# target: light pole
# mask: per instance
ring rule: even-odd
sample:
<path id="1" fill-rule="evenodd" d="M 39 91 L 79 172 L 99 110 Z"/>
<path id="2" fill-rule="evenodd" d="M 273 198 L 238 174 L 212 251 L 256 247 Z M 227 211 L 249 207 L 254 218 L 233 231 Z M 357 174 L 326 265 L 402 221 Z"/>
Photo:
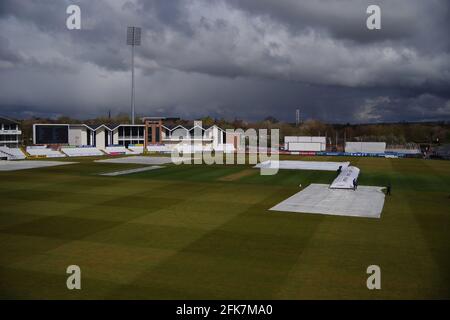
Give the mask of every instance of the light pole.
<path id="1" fill-rule="evenodd" d="M 132 55 L 131 56 L 131 71 L 132 75 L 131 88 L 131 122 L 134 126 L 135 122 L 135 97 L 134 64 L 134 48 L 135 46 L 139 46 L 141 43 L 141 28 L 137 27 L 128 27 L 127 30 L 127 45 L 131 45 L 132 50 L 131 51 Z"/>

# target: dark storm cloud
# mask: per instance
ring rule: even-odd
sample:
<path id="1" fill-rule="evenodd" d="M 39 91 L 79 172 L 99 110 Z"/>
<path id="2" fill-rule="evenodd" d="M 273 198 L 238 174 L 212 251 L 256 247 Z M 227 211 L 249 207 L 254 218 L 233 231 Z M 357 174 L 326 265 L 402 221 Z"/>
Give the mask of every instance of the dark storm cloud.
<path id="1" fill-rule="evenodd" d="M 417 49 L 426 51 L 431 48 L 448 48 L 449 42 L 445 37 L 449 23 L 449 2 L 440 0 L 422 1 L 399 0 L 395 1 L 387 0 L 380 0 L 376 1 L 366 0 L 355 1 L 351 0 L 329 1 L 303 0 L 304 1 L 290 0 L 273 1 L 269 0 L 228 0 L 229 3 L 250 13 L 268 16 L 289 27 L 292 33 L 299 33 L 308 28 L 324 31 L 337 38 L 366 43 L 377 41 L 398 41 L 415 43 Z M 382 29 L 376 32 L 361 27 L 365 22 L 367 16 L 365 15 L 366 9 L 371 4 L 376 4 L 380 6 L 382 11 Z"/>
<path id="2" fill-rule="evenodd" d="M 11 48 L 10 43 L 10 42 L 6 37 L 0 36 L 0 61 L 4 63 L 9 63 L 14 64 L 18 63 L 23 60 L 19 53 Z"/>
<path id="3" fill-rule="evenodd" d="M 382 31 L 368 31 L 365 25 L 367 0 L 319 1 L 277 0 L 211 0 L 166 1 L 150 0 L 45 1 L 5 0 L 0 2 L 0 113 L 29 115 L 34 114 L 67 114 L 85 117 L 108 112 L 128 112 L 130 83 L 129 76 L 130 48 L 125 45 L 126 25 L 137 25 L 143 27 L 142 46 L 136 49 L 137 87 L 137 106 L 140 114 L 161 114 L 179 115 L 190 118 L 207 115 L 221 117 L 259 119 L 270 115 L 291 121 L 296 108 L 300 107 L 305 116 L 340 122 L 359 121 L 363 122 L 449 118 L 450 66 L 449 42 L 447 34 L 450 18 L 448 0 L 419 0 L 377 1 L 382 10 Z M 66 7 L 71 3 L 80 5 L 82 13 L 82 30 L 70 31 L 65 27 Z"/>
<path id="4" fill-rule="evenodd" d="M 57 32 L 61 30 L 60 25 L 65 24 L 65 16 L 60 14 L 65 11 L 69 1 L 39 0 L 40 1 L 32 0 L 4 0 L 0 2 L 0 18 L 15 17 L 22 23 L 31 23 L 38 27 L 43 31 L 48 32 Z"/>
<path id="5" fill-rule="evenodd" d="M 365 24 L 366 17 L 365 13 L 369 4 L 376 4 L 373 1 L 351 1 L 347 0 L 335 1 L 321 1 L 307 0 L 303 1 L 289 0 L 276 1 L 266 0 L 249 0 L 245 1 L 233 0 L 227 1 L 234 6 L 241 8 L 252 14 L 265 15 L 275 19 L 281 23 L 288 25 L 293 33 L 301 33 L 303 29 L 310 28 L 317 29 L 325 31 L 337 37 L 364 42 L 386 39 L 397 39 L 411 36 L 416 28 L 414 16 L 419 8 L 416 6 L 409 6 L 407 1 L 377 1 L 376 3 L 384 8 L 395 7 L 395 10 L 383 10 L 383 29 L 379 32 L 373 33 L 360 26 Z"/>
<path id="6" fill-rule="evenodd" d="M 148 16 L 148 13 L 152 13 L 155 19 L 159 22 L 161 26 L 166 27 L 170 27 L 178 30 L 179 31 L 187 33 L 187 34 L 192 33 L 191 27 L 185 16 L 186 6 L 188 3 L 187 1 L 179 0 L 164 1 L 154 0 L 139 0 L 138 5 L 139 10 L 144 20 Z M 154 23 L 149 26 L 155 26 Z M 148 24 L 144 21 L 144 25 Z"/>

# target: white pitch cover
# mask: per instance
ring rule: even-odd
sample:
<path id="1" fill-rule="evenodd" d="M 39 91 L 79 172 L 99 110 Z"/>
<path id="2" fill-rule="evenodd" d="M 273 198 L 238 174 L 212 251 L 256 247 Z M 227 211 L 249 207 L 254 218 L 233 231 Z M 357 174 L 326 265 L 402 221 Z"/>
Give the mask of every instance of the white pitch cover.
<path id="1" fill-rule="evenodd" d="M 321 214 L 327 215 L 375 218 L 380 218 L 383 209 L 385 197 L 381 187 L 369 186 L 359 186 L 356 191 L 341 189 L 330 189 L 328 185 L 324 184 L 310 184 L 309 186 L 273 207 L 269 210 L 285 212 Z"/>
<path id="2" fill-rule="evenodd" d="M 347 168 L 351 162 L 339 162 L 317 161 L 305 161 L 283 160 L 279 161 L 273 160 L 268 160 L 263 162 L 256 165 L 255 168 L 277 168 L 281 169 L 304 170 L 308 170 L 331 171 L 336 171 L 340 166 L 342 170 L 343 169 Z"/>
<path id="3" fill-rule="evenodd" d="M 360 169 L 356 167 L 352 166 L 348 166 L 347 168 L 342 169 L 341 173 L 340 173 L 330 186 L 331 189 L 353 189 L 353 180 L 358 178 L 360 171 Z"/>

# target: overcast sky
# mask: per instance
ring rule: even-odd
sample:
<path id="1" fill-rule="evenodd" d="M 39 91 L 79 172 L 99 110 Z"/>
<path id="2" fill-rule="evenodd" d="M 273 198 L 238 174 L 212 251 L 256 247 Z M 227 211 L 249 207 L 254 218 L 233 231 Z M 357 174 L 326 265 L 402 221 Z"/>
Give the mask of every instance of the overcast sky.
<path id="1" fill-rule="evenodd" d="M 84 118 L 130 111 L 130 71 L 131 49 L 126 44 L 126 26 L 131 25 L 142 26 L 142 45 L 136 49 L 136 111 L 139 115 L 156 116 L 178 116 L 190 119 L 205 116 L 258 120 L 270 116 L 287 121 L 295 122 L 295 109 L 300 108 L 302 117 L 334 122 L 357 122 L 410 121 L 450 119 L 450 1 L 446 0 L 339 0 L 127 0 L 0 0 L 0 114 L 21 118 L 33 116 L 55 116 L 63 115 Z M 366 10 L 369 3 L 381 6 L 381 30 L 371 31 L 366 28 Z M 67 30 L 66 25 L 66 8 L 71 3 L 81 7 L 81 30 Z"/>

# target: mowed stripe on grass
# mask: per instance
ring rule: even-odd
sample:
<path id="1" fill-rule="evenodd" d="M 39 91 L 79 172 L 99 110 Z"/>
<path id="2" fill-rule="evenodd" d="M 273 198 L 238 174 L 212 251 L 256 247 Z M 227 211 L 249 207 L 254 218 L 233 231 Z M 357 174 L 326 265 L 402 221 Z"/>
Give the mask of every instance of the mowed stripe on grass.
<path id="1" fill-rule="evenodd" d="M 442 161 L 358 158 L 357 165 L 363 168 L 360 184 L 382 185 L 391 180 L 394 195 L 387 199 L 381 220 L 269 212 L 268 208 L 297 192 L 299 184 L 329 183 L 336 174 L 327 172 L 282 170 L 275 177 L 241 173 L 256 170 L 246 166 L 169 166 L 159 171 L 145 172 L 119 177 L 98 177 L 96 173 L 130 167 L 95 163 L 83 158 L 78 165 L 17 172 L 0 173 L 0 179 L 6 177 L 12 181 L 11 186 L 0 186 L 0 297 L 9 298 L 265 298 L 450 298 L 447 272 L 450 268 L 448 253 L 450 236 L 447 231 L 449 226 L 450 163 Z M 369 264 L 378 264 L 382 267 L 383 291 L 370 291 L 365 287 L 366 269 Z M 82 267 L 82 291 L 67 291 L 65 268 L 72 263 Z M 232 181 L 221 181 L 230 177 L 238 177 Z"/>
<path id="2" fill-rule="evenodd" d="M 226 176 L 221 177 L 217 180 L 222 181 L 233 181 L 240 180 L 241 178 L 254 175 L 259 174 L 259 170 L 253 169 L 244 169 L 240 171 Z"/>

